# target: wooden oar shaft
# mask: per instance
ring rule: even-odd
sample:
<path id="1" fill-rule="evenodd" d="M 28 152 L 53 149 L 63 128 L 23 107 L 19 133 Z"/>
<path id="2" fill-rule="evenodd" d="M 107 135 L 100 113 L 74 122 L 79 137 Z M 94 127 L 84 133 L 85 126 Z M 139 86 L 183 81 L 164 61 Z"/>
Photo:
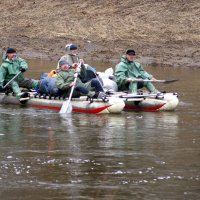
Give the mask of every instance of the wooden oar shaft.
<path id="1" fill-rule="evenodd" d="M 133 82 L 150 82 L 157 83 L 155 82 L 162 83 L 172 83 L 177 81 L 179 81 L 175 79 L 173 80 L 155 80 L 141 79 L 134 79 Z"/>
<path id="2" fill-rule="evenodd" d="M 71 113 L 72 109 L 69 110 L 69 107 L 72 108 L 72 106 L 70 106 L 73 92 L 75 87 L 76 82 L 78 77 L 78 73 L 76 73 L 74 74 L 75 78 L 74 81 L 74 85 L 72 86 L 68 100 L 63 102 L 62 106 L 59 113 L 63 114 L 64 113 Z"/>
<path id="3" fill-rule="evenodd" d="M 75 87 L 75 84 L 74 84 L 71 89 L 69 97 L 69 103 L 72 97 L 73 92 Z M 75 76 L 74 83 L 76 83 L 78 75 L 76 74 L 75 73 L 76 78 Z M 68 103 L 68 105 L 69 105 L 69 104 Z"/>
<path id="4" fill-rule="evenodd" d="M 136 79 L 133 81 L 138 82 L 165 82 L 165 80 L 155 80 L 141 79 Z"/>

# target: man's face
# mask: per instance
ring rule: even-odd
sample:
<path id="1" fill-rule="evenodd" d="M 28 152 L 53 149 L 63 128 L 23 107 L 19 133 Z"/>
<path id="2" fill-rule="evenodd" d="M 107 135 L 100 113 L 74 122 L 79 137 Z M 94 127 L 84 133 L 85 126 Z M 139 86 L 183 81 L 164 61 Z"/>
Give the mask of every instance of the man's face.
<path id="1" fill-rule="evenodd" d="M 10 60 L 14 60 L 15 59 L 17 54 L 15 53 L 7 53 L 7 58 Z"/>
<path id="2" fill-rule="evenodd" d="M 61 70 L 64 71 L 68 71 L 70 67 L 68 64 L 65 64 L 61 66 Z"/>
<path id="3" fill-rule="evenodd" d="M 72 50 L 69 52 L 73 55 L 77 55 L 78 54 L 78 50 L 76 49 Z"/>
<path id="4" fill-rule="evenodd" d="M 135 55 L 127 54 L 126 53 L 127 60 L 130 61 L 134 61 L 135 57 Z"/>

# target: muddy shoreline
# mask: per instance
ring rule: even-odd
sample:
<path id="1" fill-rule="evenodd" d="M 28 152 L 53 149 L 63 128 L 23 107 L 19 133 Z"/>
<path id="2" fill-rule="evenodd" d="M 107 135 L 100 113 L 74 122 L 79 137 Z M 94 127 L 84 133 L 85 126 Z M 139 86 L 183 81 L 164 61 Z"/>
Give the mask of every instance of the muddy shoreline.
<path id="1" fill-rule="evenodd" d="M 87 62 L 87 60 L 93 60 L 113 63 L 113 67 L 117 63 L 118 63 L 122 55 L 123 55 L 127 48 L 134 48 L 136 52 L 137 56 L 137 60 L 143 65 L 160 66 L 179 67 L 183 67 L 200 68 L 200 52 L 197 48 L 197 46 L 193 46 L 190 44 L 184 44 L 184 51 L 180 51 L 180 45 L 176 44 L 171 44 L 168 46 L 164 46 L 161 44 L 154 44 L 148 45 L 142 44 L 128 45 L 128 41 L 118 41 L 114 42 L 106 41 L 89 41 L 71 39 L 70 41 L 78 45 L 79 49 L 79 56 Z M 38 38 L 33 41 L 31 38 L 24 38 L 17 34 L 15 40 L 11 41 L 12 47 L 17 49 L 20 56 L 27 59 L 37 59 L 57 61 L 61 56 L 65 54 L 65 46 L 67 43 L 65 38 L 49 39 Z M 3 49 L 0 48 L 0 52 L 2 53 Z M 6 48 L 4 45 L 4 50 Z"/>
<path id="2" fill-rule="evenodd" d="M 199 27 L 200 9 L 200 0 L 183 0 L 179 1 L 161 0 L 157 1 L 131 0 L 126 0 L 122 1 L 112 0 L 103 1 L 89 0 L 83 2 L 82 0 L 71 1 L 51 0 L 42 1 L 36 0 L 32 1 L 22 0 L 10 0 L 8 1 L 0 1 L 0 52 L 3 48 L 12 47 L 16 48 L 21 56 L 25 58 L 36 59 L 58 60 L 64 53 L 64 48 L 67 43 L 76 43 L 79 47 L 80 56 L 85 60 L 93 60 L 117 63 L 121 57 L 128 48 L 134 48 L 137 54 L 139 61 L 144 65 L 182 67 L 200 68 L 200 31 Z"/>
<path id="3" fill-rule="evenodd" d="M 178 67 L 185 68 L 200 69 L 200 63 L 194 63 L 191 57 L 185 57 L 175 56 L 172 58 L 166 58 L 166 59 L 162 57 L 153 57 L 138 55 L 137 57 L 137 61 L 141 63 L 142 65 L 146 66 L 150 65 L 151 66 L 159 67 L 164 66 L 177 68 Z M 63 50 L 63 54 L 58 55 L 54 55 L 47 53 L 41 52 L 37 52 L 31 51 L 33 52 L 27 51 L 22 51 L 24 52 L 19 52 L 20 56 L 21 56 L 26 59 L 35 59 L 48 60 L 57 62 L 62 55 L 64 55 L 65 52 Z M 80 52 L 79 54 L 81 58 L 83 58 L 87 63 L 88 59 L 89 61 L 93 61 L 113 63 L 113 65 L 114 65 L 120 61 L 121 56 L 118 57 L 114 55 L 112 56 L 107 57 L 106 55 L 98 53 L 98 56 L 94 56 L 87 53 L 89 52 Z M 123 54 L 124 53 L 120 54 L 123 55 Z"/>

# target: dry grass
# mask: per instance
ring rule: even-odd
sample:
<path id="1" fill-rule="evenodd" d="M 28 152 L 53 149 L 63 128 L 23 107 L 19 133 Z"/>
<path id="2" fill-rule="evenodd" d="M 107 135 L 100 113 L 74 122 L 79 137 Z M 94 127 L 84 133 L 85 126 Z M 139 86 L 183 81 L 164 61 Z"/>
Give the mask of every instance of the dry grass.
<path id="1" fill-rule="evenodd" d="M 45 54 L 52 58 L 58 58 L 63 52 L 63 48 L 67 42 L 76 42 L 80 45 L 85 57 L 95 56 L 98 59 L 117 59 L 124 51 L 127 47 L 134 47 L 141 55 L 154 58 L 155 62 L 163 62 L 167 64 L 171 64 L 182 65 L 180 64 L 200 66 L 200 54 L 199 50 L 200 42 L 200 21 L 200 0 L 194 0 L 189 1 L 185 0 L 128 0 L 124 1 L 112 0 L 102 1 L 88 0 L 84 1 L 78 0 L 48 0 L 44 1 L 36 0 L 20 0 L 16 1 L 12 0 L 8 0 L 0 3 L 0 34 L 1 32 L 0 43 L 1 47 L 11 46 L 15 46 L 23 52 L 32 52 L 32 55 L 39 55 L 33 52 L 38 53 Z"/>

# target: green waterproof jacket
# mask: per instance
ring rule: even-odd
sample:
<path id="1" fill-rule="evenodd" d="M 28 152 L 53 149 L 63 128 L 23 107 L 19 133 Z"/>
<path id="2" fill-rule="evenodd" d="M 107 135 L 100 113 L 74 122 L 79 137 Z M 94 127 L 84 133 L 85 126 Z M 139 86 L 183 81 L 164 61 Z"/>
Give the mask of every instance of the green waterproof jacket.
<path id="1" fill-rule="evenodd" d="M 116 65 L 115 70 L 115 76 L 117 84 L 119 88 L 119 90 L 122 90 L 127 89 L 127 83 L 128 85 L 127 79 L 130 78 L 135 79 L 139 78 L 146 79 L 151 79 L 152 77 L 153 76 L 145 71 L 140 63 L 133 61 L 128 61 L 126 58 L 126 56 L 122 56 L 121 61 L 120 63 Z"/>
<path id="2" fill-rule="evenodd" d="M 56 81 L 56 85 L 60 90 L 67 91 L 71 88 L 70 85 L 74 80 L 76 78 L 74 77 L 75 71 L 72 69 L 71 69 L 67 71 L 60 71 L 57 76 L 56 79 L 57 79 Z M 76 86 L 83 86 L 84 88 L 84 85 L 79 77 L 77 79 Z"/>
<path id="3" fill-rule="evenodd" d="M 2 61 L 2 63 L 0 67 L 0 85 L 3 86 L 4 81 L 6 82 L 10 80 L 22 69 L 28 70 L 28 66 L 25 60 L 17 56 L 15 60 L 9 60 L 8 58 L 4 57 Z M 23 73 L 22 73 L 14 80 L 17 81 L 23 81 L 25 79 L 23 75 Z"/>

